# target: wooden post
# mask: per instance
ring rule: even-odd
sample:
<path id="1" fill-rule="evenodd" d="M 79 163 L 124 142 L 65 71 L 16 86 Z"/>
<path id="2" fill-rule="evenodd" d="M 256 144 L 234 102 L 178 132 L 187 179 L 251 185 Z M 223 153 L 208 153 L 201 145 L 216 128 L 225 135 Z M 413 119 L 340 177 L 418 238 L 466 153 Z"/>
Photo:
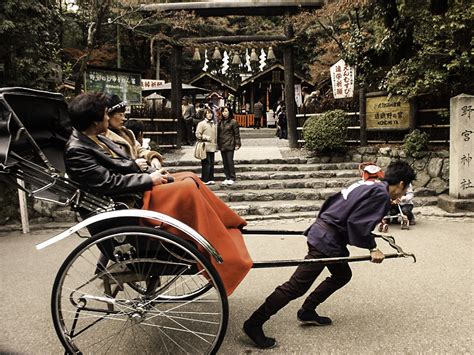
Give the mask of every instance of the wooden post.
<path id="1" fill-rule="evenodd" d="M 283 48 L 284 62 L 285 95 L 286 116 L 287 115 L 288 132 L 289 148 L 297 148 L 298 145 L 296 114 L 295 89 L 294 71 L 293 44 L 288 44 Z M 288 40 L 293 37 L 293 26 L 289 23 L 285 29 L 285 34 Z"/>
<path id="2" fill-rule="evenodd" d="M 160 43 L 161 42 L 157 41 L 156 50 L 156 80 L 159 80 L 160 78 Z"/>
<path id="3" fill-rule="evenodd" d="M 18 189 L 19 204 L 22 227 L 23 234 L 26 234 L 30 232 L 28 215 L 26 195 L 24 191 L 20 189 Z M 17 182 L 20 186 L 24 187 L 24 181 L 17 178 Z"/>
<path id="4" fill-rule="evenodd" d="M 181 102 L 182 98 L 182 75 L 181 71 L 182 65 L 182 47 L 177 46 L 173 46 L 172 53 L 172 67 L 173 69 L 171 86 L 171 108 L 172 118 L 176 120 L 176 125 L 177 133 L 176 144 L 177 148 L 181 148 L 181 144 L 183 139 L 183 123 Z"/>
<path id="5" fill-rule="evenodd" d="M 117 68 L 121 69 L 121 52 L 120 33 L 120 26 L 117 22 L 116 26 L 117 38 L 116 38 L 117 56 Z"/>
<path id="6" fill-rule="evenodd" d="M 409 131 L 410 133 L 414 131 L 416 127 L 416 121 L 417 107 L 417 103 L 416 99 L 411 99 L 410 102 L 409 124 Z"/>
<path id="7" fill-rule="evenodd" d="M 367 133 L 366 110 L 366 87 L 365 82 L 360 84 L 359 89 L 359 108 L 360 130 L 360 145 L 363 146 L 367 146 Z"/>

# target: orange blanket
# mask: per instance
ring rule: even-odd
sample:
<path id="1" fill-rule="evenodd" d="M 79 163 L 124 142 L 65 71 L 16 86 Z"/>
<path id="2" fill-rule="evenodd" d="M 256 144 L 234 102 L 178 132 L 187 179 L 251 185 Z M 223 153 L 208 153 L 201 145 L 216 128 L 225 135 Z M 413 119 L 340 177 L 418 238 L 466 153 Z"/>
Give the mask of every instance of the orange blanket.
<path id="1" fill-rule="evenodd" d="M 218 264 L 212 257 L 211 260 L 223 282 L 228 296 L 233 292 L 251 268 L 253 263 L 249 255 L 239 228 L 246 226 L 246 221 L 234 212 L 208 188 L 195 174 L 186 172 L 173 174 L 175 180 L 173 183 L 155 186 L 152 190 L 145 193 L 143 200 L 143 209 L 151 210 L 165 214 L 177 219 L 193 228 L 209 241 L 222 257 L 225 262 Z M 180 231 L 165 225 L 166 230 L 176 235 L 184 235 Z M 159 222 L 147 221 L 146 224 L 160 224 Z M 202 247 L 197 246 L 201 252 L 205 252 Z"/>

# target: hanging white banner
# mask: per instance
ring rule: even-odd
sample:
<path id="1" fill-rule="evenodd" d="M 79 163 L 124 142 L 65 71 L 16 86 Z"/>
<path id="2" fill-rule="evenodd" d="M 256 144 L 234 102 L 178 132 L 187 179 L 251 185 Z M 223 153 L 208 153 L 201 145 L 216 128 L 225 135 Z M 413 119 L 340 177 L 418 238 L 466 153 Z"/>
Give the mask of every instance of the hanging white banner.
<path id="1" fill-rule="evenodd" d="M 302 93 L 301 84 L 295 84 L 295 100 L 297 107 L 301 107 L 303 102 L 302 101 Z"/>
<path id="2" fill-rule="evenodd" d="M 354 92 L 355 70 L 354 68 L 346 64 L 344 60 L 341 59 L 335 64 L 330 68 L 331 78 L 332 82 L 333 94 L 335 99 L 344 98 L 349 98 L 353 97 Z"/>

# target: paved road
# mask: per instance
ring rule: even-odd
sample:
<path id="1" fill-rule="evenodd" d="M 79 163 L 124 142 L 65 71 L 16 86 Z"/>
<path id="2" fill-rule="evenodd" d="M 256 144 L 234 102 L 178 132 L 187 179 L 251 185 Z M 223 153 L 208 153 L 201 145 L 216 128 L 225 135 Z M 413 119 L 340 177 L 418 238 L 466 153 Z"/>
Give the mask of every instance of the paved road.
<path id="1" fill-rule="evenodd" d="M 266 327 L 267 333 L 279 339 L 279 347 L 264 352 L 280 354 L 359 353 L 404 353 L 427 352 L 463 354 L 472 353 L 473 315 L 473 249 L 474 221 L 421 220 L 409 231 L 402 231 L 395 227 L 391 231 L 405 249 L 416 253 L 419 261 L 415 264 L 403 259 L 387 260 L 381 266 L 365 262 L 353 264 L 353 280 L 319 308 L 320 313 L 332 317 L 334 324 L 329 327 L 303 327 L 296 322 L 295 315 L 302 301 L 294 301 L 272 319 Z M 65 256 L 81 240 L 75 236 L 41 251 L 36 251 L 33 246 L 54 234 L 52 229 L 25 236 L 18 233 L 0 234 L 1 303 L 0 308 L 0 352 L 56 354 L 63 353 L 52 327 L 49 308 L 50 292 L 54 276 Z M 252 270 L 230 299 L 230 323 L 220 354 L 256 353 L 261 351 L 252 346 L 241 332 L 242 322 L 278 284 L 287 280 L 294 268 Z M 284 237 L 247 236 L 246 241 L 254 260 L 299 258 L 305 254 L 305 241 L 303 237 Z M 282 221 L 284 228 L 303 229 L 309 224 L 305 221 Z M 275 227 L 267 222 L 260 222 L 259 227 Z M 361 251 L 353 248 L 355 254 Z"/>

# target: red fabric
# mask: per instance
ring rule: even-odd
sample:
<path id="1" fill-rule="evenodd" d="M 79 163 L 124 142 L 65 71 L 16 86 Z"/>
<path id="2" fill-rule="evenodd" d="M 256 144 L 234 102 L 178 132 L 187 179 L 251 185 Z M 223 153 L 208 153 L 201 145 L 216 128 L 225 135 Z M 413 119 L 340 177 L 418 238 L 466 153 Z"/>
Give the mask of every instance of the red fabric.
<path id="1" fill-rule="evenodd" d="M 246 225 L 246 221 L 234 212 L 208 188 L 194 173 L 185 173 L 172 174 L 175 180 L 173 183 L 155 186 L 152 190 L 145 193 L 143 200 L 143 209 L 151 210 L 162 213 L 175 218 L 193 228 L 204 237 L 218 252 L 225 261 L 221 264 L 217 263 L 214 258 L 210 258 L 223 282 L 228 296 L 233 292 L 251 268 L 253 263 L 249 255 L 239 228 Z M 170 226 L 162 226 L 168 231 L 176 235 L 183 236 L 183 233 Z M 147 220 L 145 223 L 149 225 L 161 225 L 161 223 Z M 201 252 L 206 252 L 202 247 L 197 246 Z"/>

